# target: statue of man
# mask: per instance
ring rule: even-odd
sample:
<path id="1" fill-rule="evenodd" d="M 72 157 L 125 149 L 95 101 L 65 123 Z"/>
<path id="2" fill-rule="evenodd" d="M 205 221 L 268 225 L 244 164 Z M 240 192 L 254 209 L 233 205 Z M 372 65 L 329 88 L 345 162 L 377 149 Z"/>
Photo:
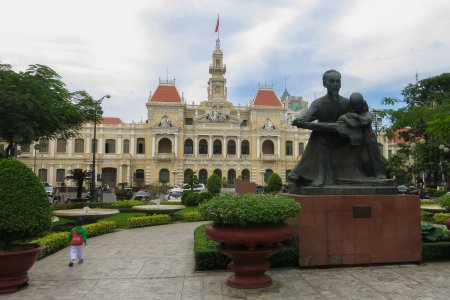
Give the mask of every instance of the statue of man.
<path id="1" fill-rule="evenodd" d="M 335 132 L 318 130 L 313 129 L 307 145 L 300 161 L 292 171 L 288 174 L 288 180 L 299 185 L 309 185 L 316 186 L 331 185 L 335 183 L 335 174 L 338 169 L 335 162 L 339 160 L 339 156 L 345 153 L 344 148 L 349 145 L 348 139 L 344 138 Z M 349 111 L 349 100 L 339 95 L 341 84 L 341 74 L 335 70 L 328 70 L 323 75 L 323 86 L 328 90 L 326 95 L 313 101 L 310 107 L 293 120 L 292 125 L 302 128 L 312 129 L 309 125 L 316 120 L 320 123 L 335 123 L 339 117 Z"/>

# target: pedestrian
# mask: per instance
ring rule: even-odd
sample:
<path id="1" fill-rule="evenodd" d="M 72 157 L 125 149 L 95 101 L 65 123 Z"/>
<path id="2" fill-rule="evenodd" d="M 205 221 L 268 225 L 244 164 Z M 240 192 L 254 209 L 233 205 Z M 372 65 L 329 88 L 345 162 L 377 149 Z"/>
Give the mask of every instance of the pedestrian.
<path id="1" fill-rule="evenodd" d="M 75 226 L 71 230 L 68 236 L 68 240 L 69 240 L 71 245 L 70 250 L 70 258 L 69 267 L 73 267 L 74 262 L 78 259 L 79 264 L 83 263 L 84 259 L 84 246 L 86 246 L 87 234 L 84 228 L 82 227 L 83 223 L 83 218 L 79 217 L 75 221 Z"/>

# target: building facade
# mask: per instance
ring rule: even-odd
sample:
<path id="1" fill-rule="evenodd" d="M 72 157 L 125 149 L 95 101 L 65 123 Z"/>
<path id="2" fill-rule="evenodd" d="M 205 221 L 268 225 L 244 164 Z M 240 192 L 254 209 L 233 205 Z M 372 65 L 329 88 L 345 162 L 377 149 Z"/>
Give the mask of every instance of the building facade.
<path id="1" fill-rule="evenodd" d="M 193 172 L 203 183 L 214 173 L 225 179 L 229 185 L 233 185 L 236 177 L 262 184 L 274 173 L 278 173 L 285 183 L 288 172 L 299 162 L 311 131 L 290 126 L 294 117 L 308 107 L 308 103 L 298 96 L 291 96 L 286 89 L 281 97 L 277 96 L 272 87 L 265 84 L 259 86 L 254 97 L 246 106 L 234 105 L 227 97 L 226 67 L 218 38 L 209 69 L 207 99 L 199 104 L 187 104 L 176 88 L 175 81 L 161 80 L 154 93 L 150 95 L 146 103 L 148 113 L 146 122 L 134 123 L 123 123 L 120 118 L 106 117 L 97 125 L 96 132 L 97 141 L 96 162 L 97 184 L 107 184 L 113 188 L 120 185 L 132 187 L 142 186 L 157 182 L 166 182 L 171 185 L 182 183 Z M 72 169 L 92 170 L 93 152 L 95 147 L 93 123 L 87 123 L 74 139 L 41 140 L 35 145 L 21 145 L 19 159 L 31 167 L 42 181 L 59 187 L 68 173 Z M 382 140 L 383 153 L 385 157 L 396 152 L 396 145 Z M 74 184 L 66 181 L 69 186 Z"/>

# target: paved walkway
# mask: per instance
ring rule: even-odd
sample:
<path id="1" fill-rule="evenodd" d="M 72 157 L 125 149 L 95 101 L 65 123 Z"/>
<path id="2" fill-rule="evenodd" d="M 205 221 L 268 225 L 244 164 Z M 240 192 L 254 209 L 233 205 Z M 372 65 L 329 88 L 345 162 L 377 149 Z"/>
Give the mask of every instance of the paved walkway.
<path id="1" fill-rule="evenodd" d="M 68 267 L 67 248 L 37 262 L 29 273 L 30 277 L 29 285 L 16 293 L 0 297 L 0 299 L 123 299 L 168 299 L 172 300 L 203 299 L 450 299 L 450 262 L 429 263 L 418 265 L 406 265 L 320 269 L 285 269 L 269 270 L 275 283 L 267 288 L 255 290 L 241 290 L 228 287 L 225 282 L 231 272 L 194 272 L 193 249 L 193 230 L 202 223 L 180 223 L 122 231 L 89 239 L 87 249 L 87 260 L 81 265 L 76 264 L 72 269 Z"/>

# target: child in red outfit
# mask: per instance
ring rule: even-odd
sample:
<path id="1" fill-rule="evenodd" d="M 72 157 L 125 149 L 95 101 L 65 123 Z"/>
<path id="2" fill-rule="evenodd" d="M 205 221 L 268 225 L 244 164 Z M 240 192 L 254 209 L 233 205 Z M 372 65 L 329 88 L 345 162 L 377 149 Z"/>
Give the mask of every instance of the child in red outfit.
<path id="1" fill-rule="evenodd" d="M 84 257 L 84 247 L 86 244 L 87 234 L 84 228 L 82 227 L 83 223 L 83 219 L 80 217 L 78 217 L 75 222 L 76 226 L 72 228 L 68 236 L 68 240 L 69 240 L 71 245 L 70 250 L 70 258 L 69 267 L 72 267 L 77 258 L 79 264 L 83 263 Z"/>

